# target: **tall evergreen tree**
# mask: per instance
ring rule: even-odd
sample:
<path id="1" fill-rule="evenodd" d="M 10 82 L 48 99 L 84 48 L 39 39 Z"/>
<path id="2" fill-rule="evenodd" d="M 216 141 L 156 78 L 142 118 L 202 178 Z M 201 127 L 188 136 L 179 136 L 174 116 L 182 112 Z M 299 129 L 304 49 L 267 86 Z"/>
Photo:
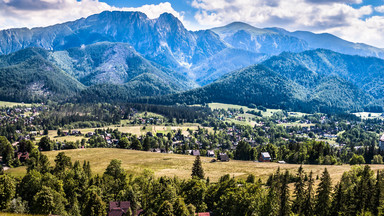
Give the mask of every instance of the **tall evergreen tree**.
<path id="1" fill-rule="evenodd" d="M 304 205 L 303 206 L 302 215 L 314 215 L 314 185 L 313 172 L 311 171 L 308 178 L 308 184 L 307 189 L 305 193 Z"/>
<path id="2" fill-rule="evenodd" d="M 329 215 L 330 211 L 331 204 L 331 200 L 330 198 L 332 189 L 331 180 L 329 173 L 326 168 L 325 168 L 320 179 L 320 181 L 319 185 L 317 189 L 316 199 L 315 212 L 318 215 L 325 216 Z"/>
<path id="3" fill-rule="evenodd" d="M 384 197 L 384 175 L 383 171 L 378 170 L 377 172 L 375 188 L 374 199 L 373 197 L 374 208 L 372 212 L 375 215 L 383 215 L 384 212 L 383 211 Z"/>
<path id="4" fill-rule="evenodd" d="M 302 166 L 300 166 L 298 170 L 297 176 L 297 180 L 295 184 L 294 195 L 295 198 L 293 202 L 292 207 L 293 212 L 299 215 L 301 215 L 303 208 L 305 197 L 305 188 L 304 175 L 304 171 Z"/>
<path id="5" fill-rule="evenodd" d="M 193 166 L 192 171 L 192 175 L 191 173 L 192 178 L 196 177 L 194 178 L 204 179 L 204 171 L 202 165 L 202 163 L 200 159 L 200 156 L 198 155 L 195 160 Z"/>
<path id="6" fill-rule="evenodd" d="M 290 201 L 289 184 L 289 172 L 287 169 L 283 177 L 282 178 L 280 201 L 280 211 L 279 215 L 282 216 L 286 216 L 290 215 L 291 211 L 290 205 Z"/>

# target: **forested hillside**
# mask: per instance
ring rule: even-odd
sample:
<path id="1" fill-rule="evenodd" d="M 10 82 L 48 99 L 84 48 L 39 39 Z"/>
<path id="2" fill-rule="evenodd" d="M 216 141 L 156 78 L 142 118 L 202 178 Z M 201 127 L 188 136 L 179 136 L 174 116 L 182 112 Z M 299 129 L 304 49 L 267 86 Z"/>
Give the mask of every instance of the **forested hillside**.
<path id="1" fill-rule="evenodd" d="M 49 99 L 52 100 L 65 100 L 73 96 L 85 88 L 82 84 L 67 74 L 50 62 L 46 60 L 49 53 L 43 49 L 33 48 L 22 50 L 6 56 L 0 56 L 0 100 L 27 102 L 36 102 Z"/>

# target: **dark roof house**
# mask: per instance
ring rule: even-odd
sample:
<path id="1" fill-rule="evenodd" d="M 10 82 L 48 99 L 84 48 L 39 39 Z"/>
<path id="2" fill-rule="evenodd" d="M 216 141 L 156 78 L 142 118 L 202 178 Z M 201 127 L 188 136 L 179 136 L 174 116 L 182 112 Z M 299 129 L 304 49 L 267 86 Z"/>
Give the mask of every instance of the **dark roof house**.
<path id="1" fill-rule="evenodd" d="M 230 159 L 228 155 L 224 153 L 220 153 L 219 158 L 220 161 L 224 162 L 228 162 Z"/>
<path id="2" fill-rule="evenodd" d="M 109 203 L 109 207 L 108 216 L 131 216 L 126 214 L 131 206 L 129 201 L 115 201 Z M 136 216 L 142 215 L 143 211 L 142 209 L 138 210 L 137 209 L 136 213 L 132 212 L 132 216 Z"/>
<path id="3" fill-rule="evenodd" d="M 198 150 L 192 150 L 192 155 L 195 156 L 200 156 L 200 151 Z"/>
<path id="4" fill-rule="evenodd" d="M 259 161 L 262 162 L 271 162 L 271 157 L 269 153 L 267 152 L 263 152 L 260 154 Z"/>
<path id="5" fill-rule="evenodd" d="M 109 209 L 108 216 L 121 216 L 125 215 L 130 207 L 130 202 L 128 201 L 119 201 L 115 202 L 110 202 L 109 205 Z"/>

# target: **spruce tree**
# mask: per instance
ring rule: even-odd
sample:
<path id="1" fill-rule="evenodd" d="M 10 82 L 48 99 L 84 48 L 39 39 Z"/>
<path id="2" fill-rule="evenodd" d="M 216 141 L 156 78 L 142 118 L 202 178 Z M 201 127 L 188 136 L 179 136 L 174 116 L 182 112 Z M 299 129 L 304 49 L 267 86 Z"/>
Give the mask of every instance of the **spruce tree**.
<path id="1" fill-rule="evenodd" d="M 290 215 L 291 211 L 290 204 L 290 199 L 289 201 L 290 196 L 289 189 L 289 174 L 288 170 L 287 170 L 282 178 L 280 201 L 280 216 L 286 216 Z"/>
<path id="2" fill-rule="evenodd" d="M 330 214 L 329 210 L 331 205 L 331 201 L 330 197 L 332 188 L 330 175 L 329 174 L 326 168 L 325 169 L 321 176 L 319 185 L 317 191 L 316 199 L 315 212 L 317 215 L 326 216 Z"/>
<path id="3" fill-rule="evenodd" d="M 314 188 L 313 190 L 314 185 L 313 172 L 311 171 L 308 178 L 308 184 L 307 189 L 305 193 L 305 196 L 303 208 L 302 215 L 314 215 L 314 201 L 313 203 L 314 195 Z"/>
<path id="4" fill-rule="evenodd" d="M 292 208 L 293 212 L 299 215 L 301 214 L 303 208 L 305 197 L 305 190 L 304 175 L 304 171 L 301 165 L 298 170 L 297 176 L 297 180 L 295 184 L 294 195 L 295 199 L 293 202 Z"/>
<path id="5" fill-rule="evenodd" d="M 383 179 L 383 172 L 378 170 L 377 173 L 376 179 L 375 190 L 373 201 L 374 205 L 373 214 L 376 215 L 382 215 L 383 213 L 383 207 L 381 207 L 383 203 L 383 188 L 384 184 Z"/>
<path id="6" fill-rule="evenodd" d="M 334 194 L 333 194 L 331 211 L 330 214 L 333 215 L 339 215 L 339 213 L 343 212 L 345 204 L 345 198 L 343 188 L 344 185 L 342 181 L 341 181 L 336 185 Z"/>
<path id="7" fill-rule="evenodd" d="M 195 178 L 204 179 L 204 171 L 202 165 L 202 163 L 200 159 L 200 156 L 198 155 L 195 160 L 193 166 L 192 171 L 192 175 L 191 173 L 192 178 Z"/>

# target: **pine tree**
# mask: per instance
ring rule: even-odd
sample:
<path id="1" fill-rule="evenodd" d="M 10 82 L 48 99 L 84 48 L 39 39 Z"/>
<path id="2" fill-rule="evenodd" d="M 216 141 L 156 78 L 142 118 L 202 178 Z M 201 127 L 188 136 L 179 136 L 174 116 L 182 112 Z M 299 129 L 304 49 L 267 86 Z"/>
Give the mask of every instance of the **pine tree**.
<path id="1" fill-rule="evenodd" d="M 308 178 L 308 184 L 307 189 L 305 193 L 305 196 L 303 208 L 302 215 L 314 215 L 314 204 L 313 199 L 314 201 L 314 188 L 313 190 L 314 185 L 313 172 L 311 171 Z"/>
<path id="2" fill-rule="evenodd" d="M 294 193 L 295 199 L 293 202 L 292 208 L 293 212 L 299 215 L 301 214 L 303 207 L 305 198 L 305 194 L 304 171 L 302 167 L 303 166 L 300 166 L 298 170 L 297 176 L 297 180 L 295 184 L 295 188 Z"/>
<path id="3" fill-rule="evenodd" d="M 344 185 L 342 181 L 341 181 L 336 185 L 334 194 L 333 194 L 331 211 L 330 214 L 333 215 L 339 215 L 339 213 L 343 212 L 345 204 L 345 197 L 343 189 Z"/>
<path id="4" fill-rule="evenodd" d="M 383 171 L 378 170 L 377 172 L 375 189 L 374 198 L 373 197 L 374 208 L 372 212 L 375 215 L 383 215 L 383 206 L 382 208 L 384 195 L 383 192 L 384 183 L 383 179 L 384 175 L 383 176 Z"/>
<path id="5" fill-rule="evenodd" d="M 282 179 L 280 201 L 280 216 L 286 216 L 290 215 L 291 211 L 290 207 L 290 203 L 289 196 L 290 198 L 289 189 L 289 173 L 287 169 Z"/>
<path id="6" fill-rule="evenodd" d="M 194 178 L 204 179 L 204 171 L 202 165 L 202 163 L 200 159 L 200 156 L 198 155 L 195 160 L 193 166 L 192 171 L 192 175 L 191 173 L 192 178 L 196 177 Z"/>
<path id="7" fill-rule="evenodd" d="M 331 201 L 330 197 L 332 188 L 331 183 L 331 179 L 329 174 L 326 168 L 325 169 L 321 176 L 319 185 L 317 191 L 316 199 L 315 212 L 317 215 L 326 216 L 330 214 L 329 210 L 331 206 Z"/>

